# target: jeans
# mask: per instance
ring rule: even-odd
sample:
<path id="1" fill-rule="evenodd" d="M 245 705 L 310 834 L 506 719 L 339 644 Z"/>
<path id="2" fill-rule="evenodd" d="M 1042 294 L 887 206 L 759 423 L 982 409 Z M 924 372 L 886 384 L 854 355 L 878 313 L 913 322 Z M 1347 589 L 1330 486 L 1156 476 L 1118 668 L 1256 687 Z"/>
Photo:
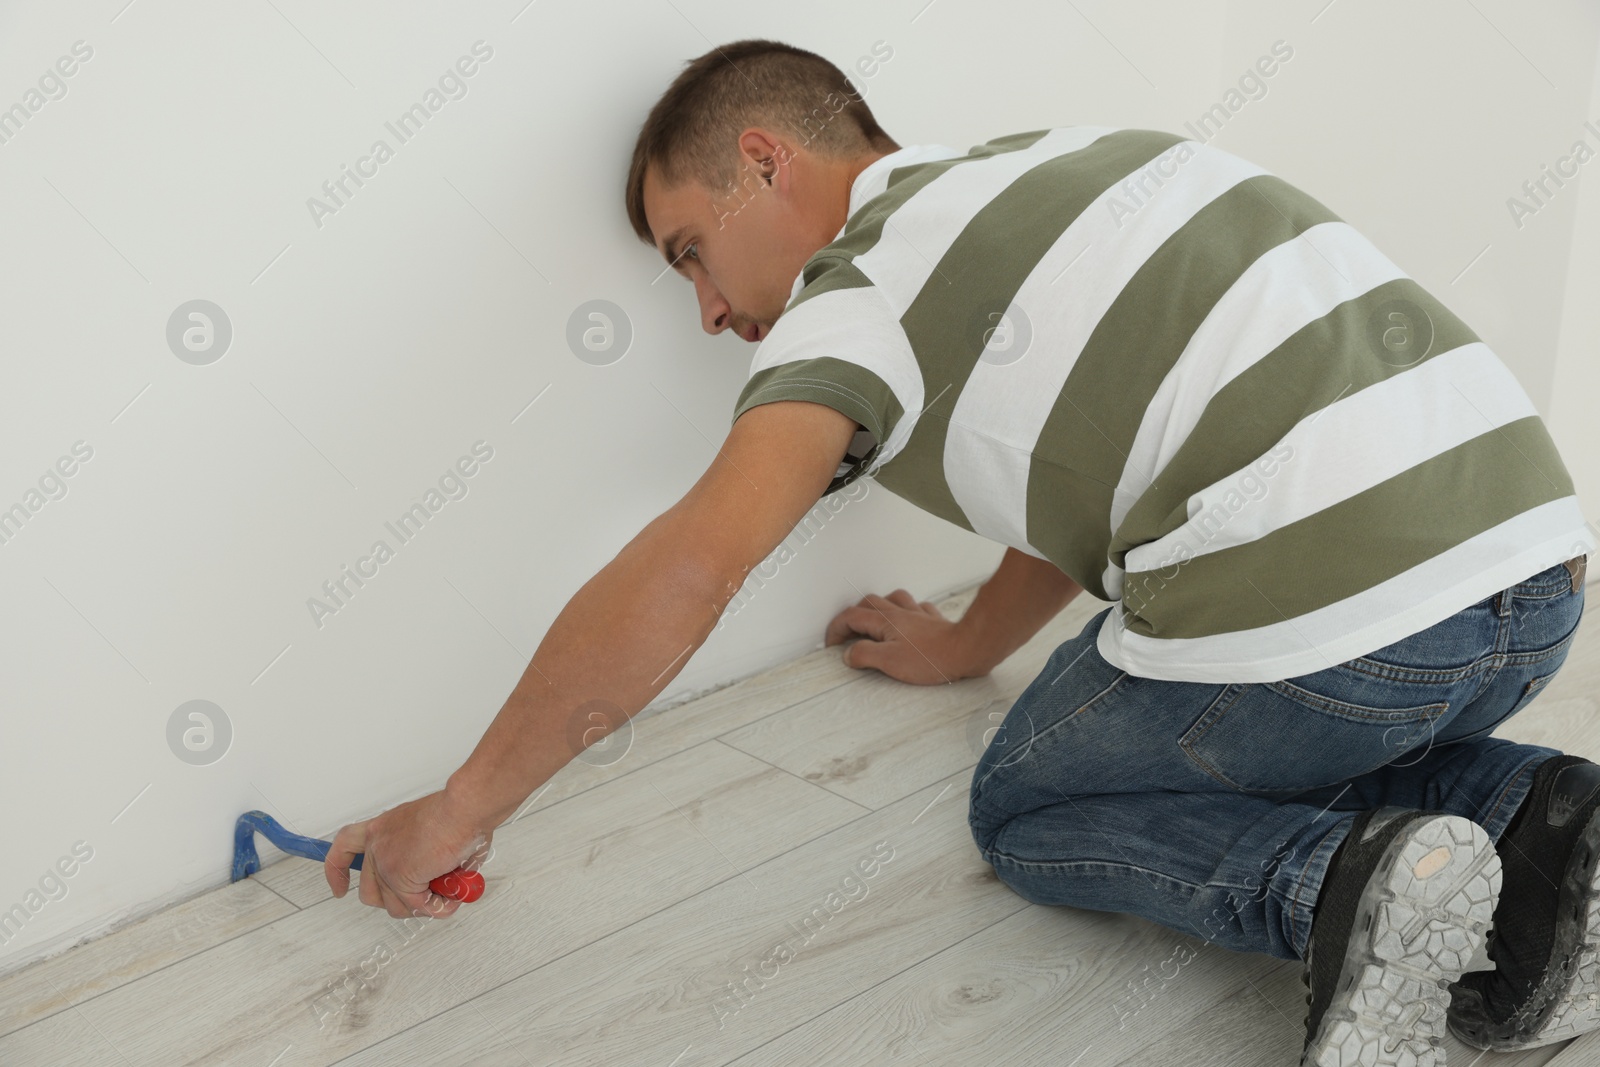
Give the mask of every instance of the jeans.
<path id="1" fill-rule="evenodd" d="M 1327 863 L 1359 810 L 1391 805 L 1448 812 L 1478 822 L 1496 842 L 1528 791 L 1535 767 L 1560 751 L 1489 736 L 1542 690 L 1564 662 L 1581 617 L 1584 592 L 1559 564 L 1398 642 L 1324 670 L 1272 683 L 1218 684 L 1147 679 L 1113 668 L 1096 650 L 1096 635 L 1114 605 L 1094 616 L 1078 636 L 1061 644 L 1011 708 L 974 769 L 968 818 L 977 848 L 1002 881 L 1030 902 L 1132 914 L 1233 950 L 1303 960 Z"/>

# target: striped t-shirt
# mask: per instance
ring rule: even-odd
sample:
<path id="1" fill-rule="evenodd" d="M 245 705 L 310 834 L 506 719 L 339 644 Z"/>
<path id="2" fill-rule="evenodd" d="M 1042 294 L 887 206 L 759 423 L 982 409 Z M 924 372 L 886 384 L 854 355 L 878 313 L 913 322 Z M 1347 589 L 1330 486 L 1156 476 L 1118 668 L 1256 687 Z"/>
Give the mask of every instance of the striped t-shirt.
<path id="1" fill-rule="evenodd" d="M 759 345 L 732 418 L 761 403 L 791 399 L 822 403 L 849 415 L 863 428 L 828 492 L 866 475 L 909 502 L 974 532 L 1054 564 L 1098 598 L 1121 602 L 1102 626 L 1097 647 L 1108 661 L 1135 676 L 1220 683 L 1274 681 L 1327 668 L 1407 637 L 1535 573 L 1597 547 L 1578 505 L 1570 477 L 1529 397 L 1498 357 L 1454 314 L 1321 203 L 1259 167 L 1215 147 L 1161 131 L 1077 126 L 1003 136 L 964 153 L 941 145 L 908 146 L 872 162 L 853 180 L 846 226 L 804 264 L 786 309 Z"/>

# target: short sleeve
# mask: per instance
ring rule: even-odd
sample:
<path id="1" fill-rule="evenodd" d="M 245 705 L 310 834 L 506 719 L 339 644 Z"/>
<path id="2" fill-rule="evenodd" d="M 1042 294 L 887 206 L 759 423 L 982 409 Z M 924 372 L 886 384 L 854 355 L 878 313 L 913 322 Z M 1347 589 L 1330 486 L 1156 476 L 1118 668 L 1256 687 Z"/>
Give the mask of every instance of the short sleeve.
<path id="1" fill-rule="evenodd" d="M 834 492 L 864 475 L 869 475 L 899 452 L 912 421 L 904 418 L 906 411 L 920 411 L 923 392 L 922 375 L 902 325 L 880 291 L 846 258 L 828 257 L 808 260 L 792 301 L 757 348 L 748 379 L 735 404 L 731 421 L 759 404 L 783 400 L 801 400 L 823 404 L 847 415 L 862 427 L 826 492 Z"/>

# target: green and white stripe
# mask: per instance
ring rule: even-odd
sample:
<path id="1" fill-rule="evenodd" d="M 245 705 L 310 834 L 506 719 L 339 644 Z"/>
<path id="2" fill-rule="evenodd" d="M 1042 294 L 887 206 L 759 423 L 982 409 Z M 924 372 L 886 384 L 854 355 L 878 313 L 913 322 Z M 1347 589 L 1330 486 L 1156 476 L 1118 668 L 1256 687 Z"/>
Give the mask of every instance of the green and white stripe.
<path id="1" fill-rule="evenodd" d="M 1101 631 L 1100 652 L 1138 676 L 1216 682 L 1270 681 L 1322 669 L 1389 644 L 1554 563 L 1596 548 L 1557 452 L 1529 399 L 1502 362 L 1460 320 L 1322 204 L 1260 168 L 1219 149 L 1159 131 L 1072 127 L 999 137 L 964 154 L 941 145 L 908 147 L 874 162 L 855 179 L 846 226 L 804 265 L 785 311 L 758 349 L 734 413 L 781 398 L 817 401 L 847 413 L 865 429 L 830 491 L 866 474 L 913 503 L 977 533 L 1054 563 L 1097 596 L 1122 602 Z M 1378 342 L 1399 307 L 1419 344 L 1396 355 Z M 1008 325 L 1018 349 L 1000 352 L 989 334 Z"/>

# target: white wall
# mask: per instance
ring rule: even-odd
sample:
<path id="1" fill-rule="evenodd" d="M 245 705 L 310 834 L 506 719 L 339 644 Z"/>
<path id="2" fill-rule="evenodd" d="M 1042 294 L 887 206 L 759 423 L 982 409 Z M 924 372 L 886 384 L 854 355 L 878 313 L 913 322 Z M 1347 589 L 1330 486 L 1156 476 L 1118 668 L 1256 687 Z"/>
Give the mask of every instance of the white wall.
<path id="1" fill-rule="evenodd" d="M 1568 187 L 1574 207 L 1573 239 L 1564 290 L 1564 300 L 1550 417 L 1553 432 L 1574 479 L 1591 523 L 1600 522 L 1600 422 L 1594 417 L 1600 392 L 1600 133 L 1585 129 L 1581 135 L 1597 153 L 1581 170 L 1577 188 Z M 1600 129 L 1600 61 L 1594 65 L 1585 115 L 1596 131 Z M 1600 53 L 1600 29 L 1591 24 L 1591 37 Z M 1600 580 L 1600 559 L 1590 571 L 1590 581 Z"/>
<path id="2" fill-rule="evenodd" d="M 1005 133 L 1081 122 L 1182 129 L 1282 37 L 1297 53 L 1216 140 L 1311 190 L 1466 316 L 1546 403 L 1557 371 L 1554 348 L 1569 263 L 1594 275 L 1595 196 L 1584 194 L 1588 260 L 1570 256 L 1577 195 L 1561 198 L 1521 233 L 1506 232 L 1503 198 L 1572 139 L 1594 65 L 1593 19 L 1575 1 L 1528 24 L 1506 0 L 1477 6 L 1557 83 L 1551 90 L 1478 15 L 1441 2 L 1394 10 L 1371 0 L 1311 4 L 1040 2 L 763 5 L 725 2 L 443 5 L 207 5 L 194 0 L 61 6 L 38 1 L 0 6 L 0 107 L 9 106 L 80 39 L 94 52 L 0 151 L 7 240 L 0 244 L 0 309 L 7 341 L 0 404 L 0 506 L 10 506 L 80 440 L 94 453 L 1 551 L 0 798 L 10 816 L 0 857 L 0 912 L 28 901 L 49 868 L 82 840 L 94 854 L 0 951 L 0 971 L 224 881 L 235 815 L 259 806 L 318 836 L 437 786 L 471 749 L 568 596 L 699 477 L 721 439 L 754 349 L 735 338 L 704 335 L 689 287 L 632 237 L 621 207 L 622 180 L 638 123 L 686 59 L 740 36 L 770 36 L 821 52 L 846 69 L 881 39 L 895 55 L 861 88 L 898 141 L 966 147 Z M 815 647 L 830 615 L 868 591 L 934 596 L 990 574 L 1002 550 L 873 489 L 846 509 L 695 655 L 654 708 Z M 626 356 L 604 367 L 580 361 L 565 343 L 569 316 L 592 298 L 619 304 L 635 332 Z M 233 326 L 227 353 L 205 366 L 179 360 L 165 336 L 173 311 L 197 297 L 216 302 Z M 385 528 L 479 440 L 495 451 L 412 543 L 397 546 Z M 190 700 L 214 701 L 232 725 L 225 756 L 204 766 L 180 761 L 167 740 L 173 713 Z M 494 52 L 408 144 L 384 128 L 481 39 Z M 305 602 L 381 537 L 396 555 L 319 629 Z M 306 202 L 381 136 L 395 151 L 337 213 L 314 224 Z M 1587 367 L 1574 324 L 1561 375 Z"/>

